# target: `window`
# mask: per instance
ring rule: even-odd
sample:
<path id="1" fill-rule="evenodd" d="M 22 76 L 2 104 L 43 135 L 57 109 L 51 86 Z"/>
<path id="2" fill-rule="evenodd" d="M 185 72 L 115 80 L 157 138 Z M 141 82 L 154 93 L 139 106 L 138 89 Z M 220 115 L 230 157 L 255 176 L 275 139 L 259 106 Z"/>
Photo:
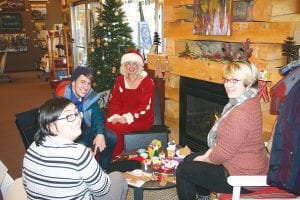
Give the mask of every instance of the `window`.
<path id="1" fill-rule="evenodd" d="M 127 18 L 127 22 L 133 30 L 132 36 L 133 40 L 136 45 L 144 54 L 150 53 L 151 45 L 149 49 L 149 44 L 145 41 L 145 37 L 148 42 L 149 39 L 152 45 L 155 31 L 159 33 L 158 34 L 161 39 L 161 44 L 159 47 L 159 52 L 163 52 L 163 34 L 162 36 L 163 31 L 162 27 L 163 15 L 162 17 L 163 9 L 163 5 L 161 1 L 153 0 L 123 0 L 123 10 L 125 11 Z M 142 6 L 140 10 L 139 4 Z M 142 10 L 142 15 L 140 14 Z"/>
<path id="2" fill-rule="evenodd" d="M 161 44 L 158 49 L 160 53 L 163 51 L 163 47 L 162 22 L 163 5 L 161 0 L 160 1 L 154 0 L 123 0 L 123 6 L 122 8 L 125 13 L 127 18 L 126 21 L 132 29 L 133 31 L 132 35 L 133 41 L 140 50 L 146 55 L 150 52 L 151 46 L 153 42 L 154 32 L 158 32 L 160 38 Z M 99 2 L 92 2 L 89 0 L 84 1 L 80 1 L 77 3 L 73 3 L 71 8 L 72 28 L 72 35 L 74 39 L 73 51 L 74 53 L 74 66 L 86 65 L 87 59 L 87 49 L 88 45 L 91 41 L 92 35 L 92 30 L 94 26 L 97 19 L 97 9 L 99 6 Z M 140 15 L 140 10 L 139 5 L 140 3 L 143 15 Z"/>

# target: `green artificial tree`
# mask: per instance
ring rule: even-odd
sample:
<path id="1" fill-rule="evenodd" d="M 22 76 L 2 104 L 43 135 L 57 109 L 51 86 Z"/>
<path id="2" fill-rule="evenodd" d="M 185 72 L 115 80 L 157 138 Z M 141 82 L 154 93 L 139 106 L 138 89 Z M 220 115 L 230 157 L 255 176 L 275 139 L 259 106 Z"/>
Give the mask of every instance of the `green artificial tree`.
<path id="1" fill-rule="evenodd" d="M 282 46 L 282 55 L 286 56 L 287 58 L 287 63 L 289 63 L 293 61 L 298 59 L 299 58 L 299 54 L 298 53 L 300 45 L 296 45 L 296 43 L 293 39 L 293 37 L 287 37 L 284 44 Z"/>
<path id="2" fill-rule="evenodd" d="M 118 0 L 110 0 L 103 3 L 99 2 L 100 5 L 97 11 L 98 13 L 97 23 L 93 30 L 93 38 L 91 43 L 89 47 L 88 56 L 88 64 L 91 68 L 93 73 L 94 78 L 93 87 L 95 91 L 100 92 L 112 88 L 119 73 L 120 61 L 122 56 L 126 51 L 135 47 L 131 37 L 132 30 L 127 23 L 124 22 L 125 16 L 125 12 L 121 9 L 122 2 Z"/>
<path id="3" fill-rule="evenodd" d="M 157 32 L 154 32 L 154 38 L 153 43 L 155 46 L 155 53 L 158 54 L 158 46 L 161 44 L 160 39 L 160 38 Z"/>

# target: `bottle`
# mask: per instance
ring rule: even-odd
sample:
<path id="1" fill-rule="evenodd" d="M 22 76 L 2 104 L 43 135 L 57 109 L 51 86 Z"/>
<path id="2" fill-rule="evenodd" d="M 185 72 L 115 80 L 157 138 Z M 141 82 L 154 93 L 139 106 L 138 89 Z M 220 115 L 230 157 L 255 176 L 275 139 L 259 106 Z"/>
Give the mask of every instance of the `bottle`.
<path id="1" fill-rule="evenodd" d="M 152 156 L 158 157 L 159 155 L 158 151 L 158 147 L 159 146 L 155 145 L 154 150 L 154 155 Z"/>

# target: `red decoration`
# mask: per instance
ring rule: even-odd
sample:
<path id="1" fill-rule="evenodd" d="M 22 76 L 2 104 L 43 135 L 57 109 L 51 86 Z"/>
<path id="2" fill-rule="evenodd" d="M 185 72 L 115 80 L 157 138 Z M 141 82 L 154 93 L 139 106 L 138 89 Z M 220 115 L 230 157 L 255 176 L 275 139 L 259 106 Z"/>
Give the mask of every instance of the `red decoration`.
<path id="1" fill-rule="evenodd" d="M 270 100 L 267 87 L 269 82 L 270 84 L 271 82 L 272 81 L 262 80 L 258 80 L 258 84 L 259 92 L 258 94 L 259 98 L 264 98 L 262 99 L 266 102 L 269 102 Z"/>

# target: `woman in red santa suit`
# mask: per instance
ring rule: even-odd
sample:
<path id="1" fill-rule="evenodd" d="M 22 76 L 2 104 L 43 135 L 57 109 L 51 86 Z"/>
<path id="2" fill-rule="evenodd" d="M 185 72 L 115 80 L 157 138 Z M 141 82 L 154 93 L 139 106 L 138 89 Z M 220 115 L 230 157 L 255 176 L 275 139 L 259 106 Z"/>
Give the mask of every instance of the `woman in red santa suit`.
<path id="1" fill-rule="evenodd" d="M 118 155 L 123 152 L 123 148 L 124 142 L 123 133 L 130 133 L 130 132 L 146 130 L 152 127 L 154 119 L 153 104 L 154 106 L 154 84 L 152 80 L 144 69 L 144 59 L 138 51 L 132 50 L 122 56 L 121 61 L 120 74 L 117 78 L 112 91 L 112 95 L 109 104 L 109 116 L 106 122 L 106 128 L 116 133 L 118 140 L 113 155 L 114 156 Z"/>

